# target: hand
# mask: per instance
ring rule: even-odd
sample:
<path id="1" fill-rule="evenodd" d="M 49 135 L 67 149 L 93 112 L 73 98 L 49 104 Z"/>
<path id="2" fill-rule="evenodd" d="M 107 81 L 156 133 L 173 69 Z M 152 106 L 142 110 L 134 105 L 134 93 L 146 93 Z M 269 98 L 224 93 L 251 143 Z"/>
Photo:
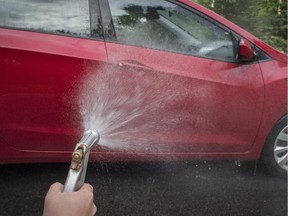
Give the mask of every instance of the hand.
<path id="1" fill-rule="evenodd" d="M 92 216 L 96 214 L 97 209 L 93 201 L 93 187 L 89 184 L 84 184 L 78 191 L 69 193 L 62 193 L 64 186 L 60 183 L 55 183 L 51 185 L 51 186 L 45 198 L 43 216 L 82 216 Z"/>

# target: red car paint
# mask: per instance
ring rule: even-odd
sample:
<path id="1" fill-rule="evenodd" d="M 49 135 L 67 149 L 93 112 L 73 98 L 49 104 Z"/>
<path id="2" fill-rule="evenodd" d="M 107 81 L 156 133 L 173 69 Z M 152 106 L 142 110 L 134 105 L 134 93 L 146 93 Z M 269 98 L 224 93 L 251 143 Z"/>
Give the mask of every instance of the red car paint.
<path id="1" fill-rule="evenodd" d="M 271 59 L 264 62 L 244 63 L 232 63 L 197 57 L 96 40 L 94 40 L 4 28 L 0 28 L 0 145 L 2 152 L 0 159 L 1 163 L 45 162 L 69 162 L 71 152 L 82 134 L 83 130 L 78 104 L 78 93 L 80 82 L 83 76 L 90 72 L 87 68 L 100 69 L 107 66 L 111 71 L 116 71 L 124 74 L 130 71 L 123 77 L 138 80 L 145 70 L 145 77 L 150 81 L 147 87 L 151 93 L 159 78 L 152 73 L 158 73 L 162 81 L 171 82 L 171 86 L 166 86 L 162 89 L 165 96 L 172 89 L 177 89 L 177 92 L 190 92 L 182 100 L 171 102 L 161 115 L 155 113 L 152 117 L 159 120 L 167 115 L 175 114 L 175 110 L 185 113 L 191 113 L 186 119 L 182 119 L 181 124 L 164 132 L 155 131 L 150 135 L 152 145 L 155 139 L 162 141 L 165 147 L 162 151 L 153 152 L 150 148 L 136 152 L 121 151 L 99 146 L 93 151 L 91 158 L 96 161 L 113 161 L 183 159 L 233 159 L 258 160 L 260 156 L 265 140 L 271 129 L 275 124 L 287 111 L 287 56 L 277 51 L 257 38 L 224 18 L 205 8 L 188 0 L 182 0 L 181 2 L 210 17 L 235 32 L 266 53 Z M 148 116 L 144 116 L 134 124 L 136 128 Z M 200 124 L 191 124 L 196 114 Z M 195 86 L 202 91 L 192 94 Z M 149 95 L 147 100 L 153 100 L 154 95 Z"/>

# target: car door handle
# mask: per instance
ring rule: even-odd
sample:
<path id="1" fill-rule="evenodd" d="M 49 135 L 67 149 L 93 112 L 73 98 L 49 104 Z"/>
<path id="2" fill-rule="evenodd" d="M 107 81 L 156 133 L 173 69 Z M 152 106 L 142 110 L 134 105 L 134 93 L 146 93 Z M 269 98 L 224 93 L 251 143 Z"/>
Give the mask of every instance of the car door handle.
<path id="1" fill-rule="evenodd" d="M 142 63 L 136 60 L 122 60 L 119 64 L 118 62 L 118 66 L 122 66 L 120 67 L 125 66 L 135 67 L 151 70 L 153 70 L 153 68 Z"/>

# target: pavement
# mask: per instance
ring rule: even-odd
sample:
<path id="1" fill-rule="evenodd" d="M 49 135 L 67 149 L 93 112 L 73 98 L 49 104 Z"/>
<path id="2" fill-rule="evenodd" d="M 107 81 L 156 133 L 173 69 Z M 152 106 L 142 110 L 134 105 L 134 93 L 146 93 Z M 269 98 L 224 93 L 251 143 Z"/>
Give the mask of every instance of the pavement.
<path id="1" fill-rule="evenodd" d="M 251 162 L 240 166 L 233 161 L 180 161 L 176 162 L 116 163 L 90 163 L 87 171 L 86 182 L 93 184 L 95 200 L 98 210 L 96 216 L 159 216 L 193 216 L 210 216 L 219 215 L 248 216 L 252 215 L 271 216 L 287 216 L 287 181 L 268 175 L 264 169 L 258 167 L 256 163 Z M 57 181 L 64 183 L 69 169 L 69 164 L 19 164 L 15 165 L 0 165 L 0 189 L 1 193 L 0 204 L 0 216 L 7 216 L 22 215 L 26 216 L 42 215 L 44 197 L 50 185 Z"/>

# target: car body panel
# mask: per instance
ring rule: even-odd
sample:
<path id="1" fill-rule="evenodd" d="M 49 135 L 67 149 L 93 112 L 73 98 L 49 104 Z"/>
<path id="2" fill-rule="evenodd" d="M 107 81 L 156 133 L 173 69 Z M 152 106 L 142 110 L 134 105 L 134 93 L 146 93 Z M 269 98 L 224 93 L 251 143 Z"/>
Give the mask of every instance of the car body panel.
<path id="1" fill-rule="evenodd" d="M 150 120 L 150 124 L 155 127 L 160 135 L 153 137 L 156 132 L 153 128 L 144 132 L 149 134 L 151 143 L 159 138 L 158 142 L 166 143 L 175 152 L 231 152 L 244 152 L 250 149 L 260 124 L 264 100 L 264 87 L 260 68 L 258 63 L 244 65 L 236 63 L 230 63 L 202 58 L 141 48 L 113 43 L 106 43 L 109 62 L 113 64 L 116 71 L 125 79 L 136 80 L 146 100 L 141 118 Z M 157 104 L 156 101 L 161 101 L 162 107 L 153 107 L 153 103 Z M 144 111 L 146 109 L 153 109 L 153 113 Z M 123 74 L 129 74 L 126 78 Z M 148 69 L 143 69 L 143 65 Z"/>
<path id="2" fill-rule="evenodd" d="M 131 133 L 137 144 L 137 133 L 146 133 L 150 142 L 141 142 L 141 148 L 136 148 L 131 141 L 126 149 L 98 146 L 92 151 L 90 159 L 94 161 L 131 161 L 195 159 L 232 159 L 255 160 L 259 159 L 265 139 L 277 120 L 287 113 L 287 55 L 281 53 L 228 20 L 201 6 L 188 0 L 182 0 L 177 2 L 192 8 L 214 22 L 230 30 L 239 37 L 243 37 L 268 55 L 270 59 L 242 63 L 221 61 L 207 58 L 124 45 L 107 40 L 96 40 L 92 38 L 85 38 L 5 28 L 0 27 L 0 120 L 0 148 L 5 154 L 0 157 L 0 163 L 49 162 L 66 162 L 70 160 L 71 153 L 83 130 L 83 120 L 79 112 L 79 89 L 86 75 L 106 73 L 123 81 L 119 86 L 115 85 L 111 88 L 127 91 L 137 86 L 140 88 L 141 104 L 144 114 L 125 126 L 141 129 Z M 109 15 L 104 13 L 107 9 L 102 11 L 103 16 Z M 132 90 L 129 94 L 136 95 Z"/>
<path id="3" fill-rule="evenodd" d="M 90 40 L 77 38 L 14 30 L 7 30 L 1 29 L 0 35 L 1 41 L 1 56 L 0 105 L 0 114 L 1 118 L 0 129 L 0 134 L 7 143 L 17 149 L 26 150 L 33 150 L 52 151 L 72 149 L 74 144 L 82 131 L 82 126 L 81 117 L 79 116 L 76 91 L 78 83 L 81 78 L 85 73 L 85 64 L 92 60 L 95 64 L 106 61 L 105 45 L 103 41 Z"/>
<path id="4" fill-rule="evenodd" d="M 263 145 L 266 139 L 273 127 L 282 116 L 287 115 L 287 107 L 288 103 L 287 88 L 288 79 L 287 78 L 287 64 L 277 61 L 273 60 L 273 61 L 264 62 L 260 64 L 262 72 L 265 85 L 265 101 L 262 119 L 261 122 L 261 126 L 256 138 L 251 152 L 254 152 L 255 156 L 254 158 L 259 159 L 261 154 Z M 274 69 L 277 68 L 277 70 Z"/>

